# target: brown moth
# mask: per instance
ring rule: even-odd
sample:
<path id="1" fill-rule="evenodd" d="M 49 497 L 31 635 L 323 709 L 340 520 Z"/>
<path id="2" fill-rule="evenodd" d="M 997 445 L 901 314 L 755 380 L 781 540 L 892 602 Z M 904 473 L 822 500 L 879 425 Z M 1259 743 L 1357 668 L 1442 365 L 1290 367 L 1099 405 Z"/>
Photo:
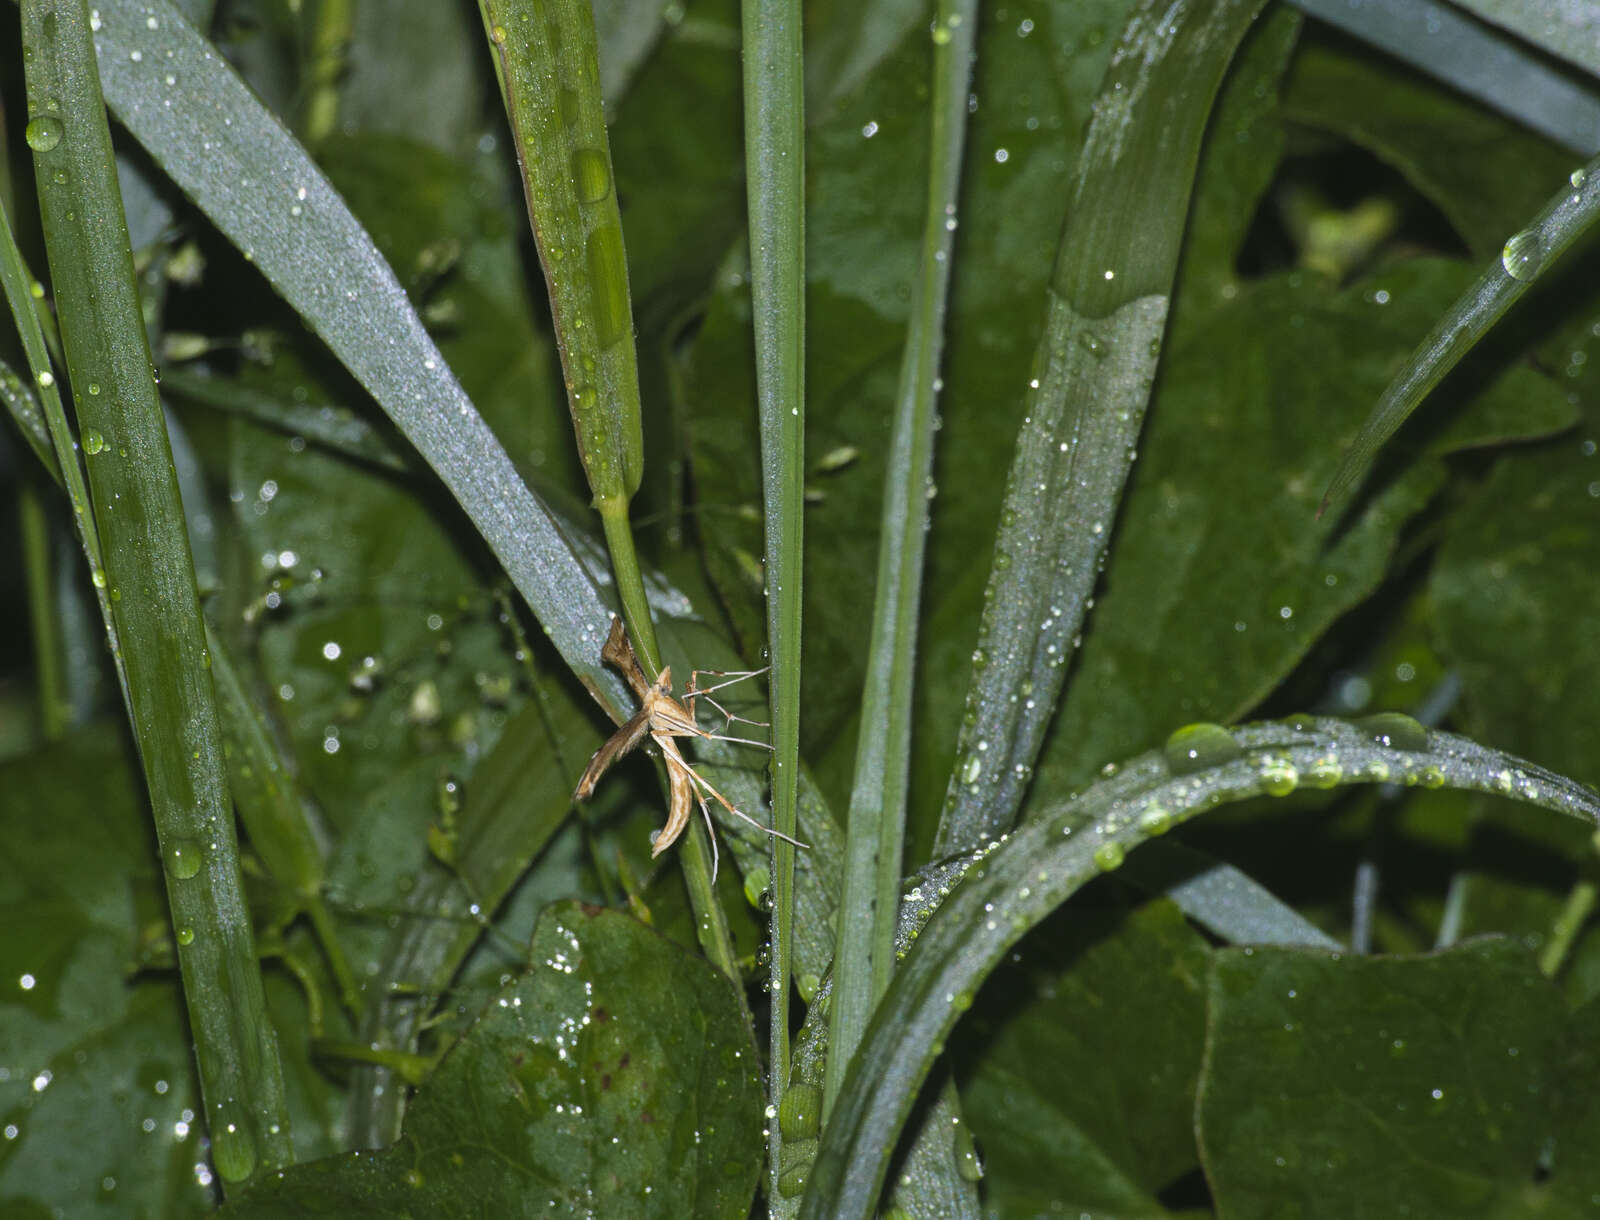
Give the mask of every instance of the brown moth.
<path id="1" fill-rule="evenodd" d="M 714 880 L 720 855 L 706 797 L 716 800 L 728 813 L 800 847 L 808 846 L 761 824 L 742 812 L 696 771 L 680 750 L 678 738 L 725 740 L 769 749 L 765 744 L 710 732 L 699 726 L 695 714 L 696 698 L 704 698 L 721 712 L 728 723 L 738 720 L 706 693 L 719 687 L 697 688 L 698 670 L 691 677 L 683 702 L 673 695 L 670 667 L 663 667 L 653 684 L 646 677 L 633 650 L 621 617 L 613 617 L 609 635 L 601 653 L 602 660 L 618 669 L 641 702 L 638 710 L 593 755 L 574 793 L 575 799 L 586 800 L 609 767 L 649 736 L 661 753 L 668 770 L 670 801 L 667 821 L 653 842 L 652 857 L 659 856 L 679 839 L 687 825 L 697 802 L 711 834 Z M 752 675 L 740 674 L 733 681 Z"/>

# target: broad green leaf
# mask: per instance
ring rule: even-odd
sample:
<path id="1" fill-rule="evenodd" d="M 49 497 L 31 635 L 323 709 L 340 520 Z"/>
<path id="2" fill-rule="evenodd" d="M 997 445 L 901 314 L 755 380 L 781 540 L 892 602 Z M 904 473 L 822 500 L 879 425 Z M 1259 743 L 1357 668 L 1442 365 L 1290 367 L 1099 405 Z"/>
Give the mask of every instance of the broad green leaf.
<path id="1" fill-rule="evenodd" d="M 1600 157 L 1584 168 L 1578 169 L 1527 227 L 1509 237 L 1500 256 L 1438 321 L 1376 404 L 1323 495 L 1322 510 L 1356 482 L 1381 447 L 1439 383 L 1466 356 L 1489 329 L 1566 250 L 1587 229 L 1600 209 L 1600 161 Z"/>
<path id="2" fill-rule="evenodd" d="M 1443 464 L 1426 453 L 1447 447 L 1436 435 L 1422 455 L 1396 470 L 1349 521 L 1315 520 L 1316 497 L 1337 461 L 1333 441 L 1352 430 L 1411 341 L 1466 282 L 1469 273 L 1458 264 L 1414 259 L 1332 295 L 1318 277 L 1294 274 L 1249 285 L 1171 349 L 1124 508 L 1123 525 L 1112 553 L 1072 684 L 1038 765 L 1037 790 L 1050 794 L 1084 781 L 1106 760 L 1156 744 L 1173 725 L 1199 719 L 1231 720 L 1244 714 L 1282 681 L 1330 626 L 1379 587 L 1406 521 L 1425 506 L 1442 483 Z M 1512 368 L 1478 391 L 1459 419 L 1479 444 L 1518 434 L 1541 436 L 1570 425 L 1573 411 L 1556 386 L 1527 368 Z"/>
<path id="3" fill-rule="evenodd" d="M 92 41 L 92 18 L 82 0 L 39 0 L 23 7 L 23 37 L 34 53 L 28 60 L 29 127 L 62 342 L 71 379 L 121 668 L 167 878 L 169 902 L 217 1168 L 224 1181 L 238 1183 L 293 1156 L 275 1033 L 266 1014 L 253 931 L 245 906 L 231 805 L 188 536 L 139 302 Z"/>
<path id="4" fill-rule="evenodd" d="M 214 1176 L 203 1148 L 204 1124 L 190 1041 L 184 1029 L 181 992 L 174 975 L 128 980 L 144 939 L 170 936 L 136 768 L 120 729 L 102 722 L 0 768 L 0 801 L 14 845 L 0 866 L 0 920 L 8 930 L 0 954 L 6 984 L 0 1002 L 0 1193 L 9 1214 L 79 1215 L 106 1208 L 128 1215 L 199 1216 L 215 1205 Z"/>
<path id="5" fill-rule="evenodd" d="M 531 972 L 507 984 L 419 1090 L 397 1145 L 378 1153 L 353 1153 L 294 1167 L 272 1178 L 222 1214 L 230 1216 L 372 1216 L 469 1211 L 506 1217 L 614 1215 L 742 1219 L 748 1213 L 760 1169 L 759 1145 L 751 1137 L 761 1120 L 757 1054 L 731 984 L 711 966 L 678 950 L 625 915 L 562 903 L 549 909 L 533 934 Z"/>
<path id="6" fill-rule="evenodd" d="M 1600 150 L 1600 94 L 1591 82 L 1573 78 L 1497 30 L 1476 21 L 1441 0 L 1412 0 L 1398 4 L 1361 0 L 1295 0 L 1304 11 L 1412 65 L 1587 157 Z"/>
<path id="7" fill-rule="evenodd" d="M 1600 1133 L 1591 1107 L 1578 1102 L 1557 1119 L 1558 1095 L 1575 1101 L 1595 1086 L 1593 1053 L 1581 1050 L 1582 1074 L 1565 1076 L 1565 1003 L 1522 946 L 1490 938 L 1435 956 L 1385 958 L 1267 949 L 1217 953 L 1211 975 L 1207 1049 L 1196 1119 L 1209 1182 L 1220 1213 L 1233 1217 L 1345 1217 L 1367 1214 L 1480 1216 L 1589 1214 L 1593 1206 L 1588 1151 Z"/>
<path id="8" fill-rule="evenodd" d="M 1092 878 L 1120 867 L 1129 849 L 1216 805 L 1259 795 L 1286 795 L 1302 785 L 1323 789 L 1349 783 L 1396 782 L 1433 788 L 1452 787 L 1514 796 L 1593 824 L 1600 820 L 1600 797 L 1570 779 L 1401 717 L 1368 726 L 1318 718 L 1237 727 L 1197 726 L 1174 736 L 1163 750 L 1140 756 L 1075 799 L 1056 805 L 984 854 L 930 920 L 907 955 L 872 1022 L 823 1137 L 801 1213 L 802 1217 L 867 1217 L 876 1204 L 895 1141 L 923 1081 L 959 1017 L 972 1006 L 977 988 L 1016 941 Z"/>
<path id="9" fill-rule="evenodd" d="M 1204 988 L 1211 951 L 1171 904 L 1158 902 L 1129 911 L 1077 903 L 1046 922 L 1018 947 L 1017 960 L 998 969 L 970 1013 L 955 1055 L 967 1117 L 982 1149 L 987 1206 L 1004 1215 L 1160 1215 L 1156 1194 L 1199 1164 L 1193 1129 L 1193 1104 L 1205 1027 Z"/>
<path id="10" fill-rule="evenodd" d="M 1594 630 L 1593 607 L 1600 604 L 1600 580 L 1593 561 L 1600 543 L 1600 466 L 1592 423 L 1578 433 L 1503 459 L 1461 513 L 1444 544 L 1430 582 L 1440 644 L 1447 658 L 1461 670 L 1471 724 L 1507 747 L 1533 752 L 1569 773 L 1594 783 L 1600 780 L 1592 727 L 1600 713 L 1600 643 Z"/>

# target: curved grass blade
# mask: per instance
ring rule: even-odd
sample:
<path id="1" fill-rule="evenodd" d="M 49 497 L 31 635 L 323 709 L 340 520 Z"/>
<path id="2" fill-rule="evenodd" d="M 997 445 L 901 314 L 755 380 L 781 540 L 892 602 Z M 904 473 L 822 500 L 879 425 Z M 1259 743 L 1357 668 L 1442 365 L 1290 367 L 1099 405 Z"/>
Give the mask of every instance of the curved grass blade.
<path id="1" fill-rule="evenodd" d="M 1131 760 L 1117 775 L 1046 811 L 982 855 L 916 939 L 872 1022 L 822 1140 L 800 1215 L 809 1219 L 866 1220 L 876 1205 L 898 1131 L 949 1033 L 990 971 L 1028 931 L 1095 876 L 1116 869 L 1137 845 L 1217 805 L 1260 795 L 1285 795 L 1302 784 L 1323 789 L 1343 784 L 1392 782 L 1431 788 L 1450 787 L 1516 798 L 1600 825 L 1600 795 L 1567 778 L 1453 735 L 1429 730 L 1407 717 L 1387 716 L 1373 723 L 1308 718 L 1206 731 Z"/>
<path id="2" fill-rule="evenodd" d="M 168 0 L 110 0 L 102 5 L 96 43 L 106 96 L 118 117 L 169 176 L 257 267 L 374 398 L 442 480 L 487 542 L 571 669 L 614 716 L 628 704 L 625 686 L 598 659 L 610 617 L 592 577 L 576 559 L 571 544 L 542 501 L 529 490 L 439 353 L 394 274 L 359 223 L 305 151 Z"/>
<path id="3" fill-rule="evenodd" d="M 1600 91 L 1589 81 L 1562 72 L 1518 42 L 1463 13 L 1456 5 L 1428 0 L 1292 0 L 1299 9 L 1382 50 L 1558 142 L 1579 155 L 1590 156 L 1600 149 Z M 1468 0 L 1462 7 L 1473 8 L 1476 0 Z"/>
<path id="4" fill-rule="evenodd" d="M 1377 452 L 1425 398 L 1478 341 L 1588 227 L 1600 212 L 1600 160 L 1599 156 L 1571 175 L 1568 183 L 1527 226 L 1507 241 L 1499 260 L 1490 264 L 1471 288 L 1442 317 L 1382 395 L 1350 447 L 1322 499 L 1318 516 L 1362 475 Z"/>
<path id="5" fill-rule="evenodd" d="M 796 0 L 743 0 L 741 7 L 744 54 L 743 87 L 751 281 L 763 492 L 772 761 L 772 816 L 774 829 L 792 841 L 796 833 L 799 763 L 805 396 L 804 72 L 801 4 Z M 774 903 L 771 925 L 769 1059 L 769 1097 L 771 1106 L 781 1106 L 789 1048 L 789 995 L 793 952 L 795 848 L 781 837 L 771 841 L 771 887 Z M 782 1134 L 774 1132 L 769 1145 L 770 1193 L 776 1186 Z"/>
<path id="6" fill-rule="evenodd" d="M 135 731 L 162 854 L 184 988 L 218 1175 L 231 1186 L 293 1159 L 276 1033 L 267 1015 L 250 914 L 243 893 L 221 736 L 186 529 L 141 312 L 91 37 L 91 18 L 84 0 L 29 0 L 22 8 L 31 145 L 64 346 L 84 439 L 95 518 L 102 539 L 105 583 L 116 627 Z"/>
<path id="7" fill-rule="evenodd" d="M 1086 138 L 1048 296 L 1048 315 L 1027 388 L 1027 405 L 1008 482 L 958 750 L 935 847 L 935 856 L 961 850 L 1004 832 L 1015 820 L 1089 605 L 1133 457 L 1155 371 L 1198 153 L 1210 107 L 1234 51 L 1260 8 L 1259 0 L 1237 0 L 1185 10 L 1149 0 L 1132 17 L 1109 67 Z"/>

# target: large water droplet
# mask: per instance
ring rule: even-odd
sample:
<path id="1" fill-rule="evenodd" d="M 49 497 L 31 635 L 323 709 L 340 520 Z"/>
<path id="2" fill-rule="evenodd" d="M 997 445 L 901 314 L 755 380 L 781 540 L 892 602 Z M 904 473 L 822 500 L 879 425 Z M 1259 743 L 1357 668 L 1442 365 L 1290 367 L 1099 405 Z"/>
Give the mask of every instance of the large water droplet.
<path id="1" fill-rule="evenodd" d="M 1508 240 L 1502 251 L 1502 264 L 1507 274 L 1519 280 L 1527 281 L 1535 278 L 1541 268 L 1544 257 L 1543 246 L 1537 234 L 1531 230 L 1523 230 Z"/>
<path id="2" fill-rule="evenodd" d="M 820 1129 L 820 1118 L 822 1102 L 821 1090 L 813 1085 L 801 1083 L 790 1085 L 783 1095 L 779 1107 L 779 1128 L 784 1140 L 791 1141 L 816 1137 Z"/>
<path id="3" fill-rule="evenodd" d="M 199 842 L 192 839 L 179 837 L 169 840 L 164 849 L 163 856 L 167 871 L 175 878 L 182 880 L 194 877 L 200 870 L 203 860 L 203 850 Z"/>
<path id="4" fill-rule="evenodd" d="M 984 1170 L 980 1156 L 970 1129 L 964 1123 L 955 1127 L 953 1138 L 953 1150 L 958 1172 L 963 1179 L 970 1182 L 980 1181 L 984 1175 Z"/>
<path id="5" fill-rule="evenodd" d="M 790 1169 L 781 1174 L 778 1183 L 779 1193 L 786 1198 L 793 1198 L 799 1196 L 804 1190 L 809 1174 L 812 1165 L 808 1162 Z"/>
<path id="6" fill-rule="evenodd" d="M 622 338 L 629 326 L 626 269 L 621 230 L 617 225 L 605 225 L 589 234 L 586 250 L 590 281 L 592 286 L 595 323 L 599 345 L 606 347 Z"/>
<path id="7" fill-rule="evenodd" d="M 590 148 L 579 148 L 572 153 L 572 173 L 580 200 L 586 204 L 598 203 L 606 198 L 611 188 L 611 178 L 605 155 L 601 150 Z"/>
<path id="8" fill-rule="evenodd" d="M 1231 734 L 1223 727 L 1214 723 L 1201 722 L 1179 728 L 1170 735 L 1164 746 L 1165 759 L 1170 770 L 1175 774 L 1187 774 L 1225 763 L 1241 756 L 1242 750 Z"/>
<path id="9" fill-rule="evenodd" d="M 64 126 L 62 120 L 55 116 L 46 114 L 33 117 L 26 125 L 24 133 L 25 139 L 30 148 L 37 152 L 50 152 L 58 146 L 64 134 Z"/>
<path id="10" fill-rule="evenodd" d="M 222 1106 L 211 1128 L 212 1160 L 223 1181 L 244 1181 L 253 1173 L 257 1162 L 255 1142 L 244 1113 L 234 1107 Z"/>
<path id="11" fill-rule="evenodd" d="M 1427 729 L 1411 716 L 1395 712 L 1387 712 L 1366 717 L 1356 721 L 1356 726 L 1365 731 L 1380 745 L 1399 750 L 1416 751 L 1425 751 L 1430 747 Z"/>
<path id="12" fill-rule="evenodd" d="M 83 450 L 88 455 L 96 455 L 102 452 L 106 447 L 103 435 L 95 429 L 85 429 L 83 436 Z"/>
<path id="13" fill-rule="evenodd" d="M 1096 866 L 1103 872 L 1110 872 L 1120 867 L 1125 858 L 1125 850 L 1120 844 L 1114 841 L 1108 841 L 1097 847 L 1093 853 L 1093 859 Z"/>

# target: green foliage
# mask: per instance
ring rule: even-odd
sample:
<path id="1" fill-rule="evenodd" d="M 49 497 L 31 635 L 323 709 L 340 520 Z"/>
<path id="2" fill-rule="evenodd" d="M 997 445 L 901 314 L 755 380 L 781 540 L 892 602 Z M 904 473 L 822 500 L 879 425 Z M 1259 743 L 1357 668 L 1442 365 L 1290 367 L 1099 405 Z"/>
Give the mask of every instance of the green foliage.
<path id="1" fill-rule="evenodd" d="M 1419 1216 L 1590 1214 L 1600 1145 L 1600 298 L 1584 229 L 1600 181 L 1549 83 L 1592 100 L 1593 38 L 1540 21 L 1538 5 L 1470 0 L 1472 41 L 1403 47 L 1422 73 L 1363 42 L 1397 36 L 1337 4 L 1340 34 L 1296 10 L 1084 0 L 1015 5 L 29 0 L 0 9 L 1 269 L 12 326 L 0 327 L 0 1211 L 6 1215 Z M 573 787 L 594 750 L 637 705 L 600 658 L 610 612 L 683 691 L 691 668 L 756 669 L 717 695 L 727 711 L 775 726 L 779 789 L 766 752 L 725 740 L 684 743 L 729 803 L 763 825 L 794 817 L 792 898 L 767 836 L 714 804 L 722 872 L 653 855 L 667 800 L 664 771 L 631 754 L 576 806 Z M 839 926 L 873 941 L 855 980 L 830 977 Z M 1319 520 L 1318 503 L 1354 441 L 1345 495 Z M 860 884 L 841 915 L 847 828 Z M 712 732 L 767 738 L 701 707 Z M 830 1059 L 830 1015 L 859 1051 Z M 873 629 L 877 572 L 898 582 Z"/>

